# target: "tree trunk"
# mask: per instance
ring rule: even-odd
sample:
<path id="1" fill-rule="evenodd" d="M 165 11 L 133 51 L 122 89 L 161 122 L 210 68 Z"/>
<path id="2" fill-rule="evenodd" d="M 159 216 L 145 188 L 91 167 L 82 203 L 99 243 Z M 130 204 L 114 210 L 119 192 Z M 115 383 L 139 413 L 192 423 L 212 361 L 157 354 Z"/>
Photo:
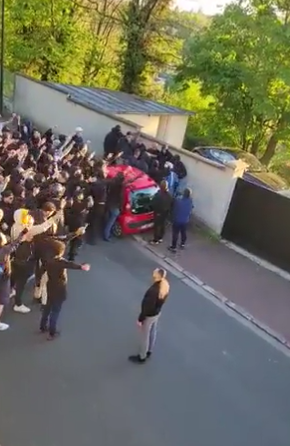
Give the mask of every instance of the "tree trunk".
<path id="1" fill-rule="evenodd" d="M 141 94 L 144 86 L 144 74 L 149 58 L 148 52 L 149 42 L 148 38 L 150 33 L 148 30 L 150 22 L 156 19 L 156 15 L 160 15 L 165 9 L 169 7 L 170 0 L 147 0 L 142 3 L 138 0 L 130 0 L 128 4 L 127 15 L 123 25 L 123 39 L 126 44 L 126 48 L 123 55 L 123 64 L 121 86 L 122 91 L 132 94 Z"/>
<path id="2" fill-rule="evenodd" d="M 43 65 L 40 71 L 41 78 L 40 76 L 40 78 L 42 82 L 47 82 L 49 81 L 50 69 L 50 64 L 48 60 L 44 58 L 43 63 Z"/>
<path id="3" fill-rule="evenodd" d="M 260 162 L 266 166 L 268 166 L 270 163 L 272 159 L 275 154 L 276 149 L 278 141 L 276 133 L 273 133 L 269 139 L 267 145 L 266 149 L 263 155 L 260 159 Z"/>
<path id="4" fill-rule="evenodd" d="M 250 147 L 250 153 L 254 155 L 255 156 L 257 155 L 259 147 L 259 144 L 260 140 L 256 139 L 255 141 L 254 139 Z"/>

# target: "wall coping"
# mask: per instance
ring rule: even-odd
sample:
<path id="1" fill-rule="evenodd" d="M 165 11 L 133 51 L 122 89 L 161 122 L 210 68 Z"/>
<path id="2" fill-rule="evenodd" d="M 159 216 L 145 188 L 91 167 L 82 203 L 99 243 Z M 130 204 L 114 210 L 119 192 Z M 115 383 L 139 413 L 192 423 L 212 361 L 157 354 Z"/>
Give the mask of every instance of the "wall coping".
<path id="1" fill-rule="evenodd" d="M 147 134 L 140 132 L 140 136 L 160 145 L 166 145 L 170 148 L 184 155 L 194 159 L 199 162 L 202 162 L 216 168 L 221 170 L 225 170 L 228 167 L 232 168 L 234 170 L 233 166 L 226 166 L 222 164 L 220 164 L 214 161 L 209 160 L 197 154 L 191 152 L 183 148 L 179 148 L 171 145 L 157 138 Z"/>
<path id="2" fill-rule="evenodd" d="M 221 164 L 211 160 L 205 158 L 198 154 L 185 149 L 180 147 L 176 147 L 165 142 L 157 138 L 147 134 L 140 132 L 140 136 L 146 139 L 161 145 L 166 145 L 170 148 L 184 155 L 194 159 L 198 162 L 202 162 L 203 163 L 211 166 L 218 169 L 223 170 L 231 169 L 235 173 L 237 173 L 237 176 L 240 176 L 241 172 L 244 173 L 248 166 L 244 161 L 240 160 L 232 161 L 227 164 Z"/>

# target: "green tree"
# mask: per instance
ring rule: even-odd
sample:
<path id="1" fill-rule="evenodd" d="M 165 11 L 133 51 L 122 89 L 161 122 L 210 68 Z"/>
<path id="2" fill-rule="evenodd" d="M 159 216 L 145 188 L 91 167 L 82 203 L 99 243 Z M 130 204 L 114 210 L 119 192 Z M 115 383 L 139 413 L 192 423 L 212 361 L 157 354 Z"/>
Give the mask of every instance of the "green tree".
<path id="1" fill-rule="evenodd" d="M 202 93 L 215 97 L 215 111 L 223 125 L 228 129 L 227 133 L 232 145 L 261 156 L 261 161 L 268 165 L 274 155 L 278 142 L 283 140 L 289 136 L 290 110 L 290 48 L 289 44 L 290 30 L 287 14 L 278 14 L 277 3 L 261 0 L 253 1 L 249 3 L 242 2 L 228 6 L 223 14 L 214 18 L 210 27 L 200 34 L 192 36 L 184 47 L 183 61 L 178 78 L 183 81 L 196 79 L 200 81 L 202 86 Z"/>
<path id="2" fill-rule="evenodd" d="M 184 41 L 190 38 L 191 34 L 197 34 L 201 32 L 210 25 L 211 21 L 211 17 L 207 16 L 200 12 L 190 12 L 177 9 L 179 8 L 174 8 L 169 11 L 168 16 L 168 31 L 174 36 Z"/>
<path id="3" fill-rule="evenodd" d="M 130 0 L 122 16 L 122 25 L 124 50 L 121 55 L 122 69 L 122 73 L 121 90 L 129 93 L 142 94 L 149 94 L 146 88 L 148 85 L 148 80 L 153 78 L 164 66 L 170 66 L 172 59 L 176 58 L 176 53 L 172 48 L 172 44 L 176 43 L 176 39 L 166 33 L 167 22 L 166 20 L 171 0 Z"/>
<path id="4" fill-rule="evenodd" d="M 120 40 L 121 27 L 120 26 L 120 13 L 123 7 L 123 0 L 92 0 L 87 3 L 84 3 L 82 7 L 86 10 L 86 32 L 83 41 L 86 49 L 84 55 L 84 59 L 81 77 L 81 82 L 86 85 L 100 85 L 113 88 L 118 88 L 120 77 L 120 73 L 118 67 L 118 47 Z"/>
<path id="5" fill-rule="evenodd" d="M 211 127 L 212 119 L 209 118 L 212 112 L 212 108 L 214 100 L 212 97 L 202 95 L 200 83 L 194 82 L 189 82 L 186 87 L 173 81 L 168 83 L 167 88 L 164 94 L 163 99 L 165 103 L 195 112 L 195 115 L 189 118 L 188 125 L 184 142 L 184 147 L 189 149 L 198 145 L 209 144 L 214 138 Z"/>
<path id="6" fill-rule="evenodd" d="M 7 19 L 6 23 L 7 61 L 8 68 L 15 71 L 20 70 L 36 76 L 45 81 L 49 80 L 60 81 L 65 79 L 69 81 L 78 69 L 78 65 L 81 55 L 81 40 L 83 33 L 80 26 L 82 15 L 82 11 L 78 4 L 70 0 L 33 0 L 20 2 L 16 0 L 7 0 L 6 5 L 7 10 L 6 15 Z"/>

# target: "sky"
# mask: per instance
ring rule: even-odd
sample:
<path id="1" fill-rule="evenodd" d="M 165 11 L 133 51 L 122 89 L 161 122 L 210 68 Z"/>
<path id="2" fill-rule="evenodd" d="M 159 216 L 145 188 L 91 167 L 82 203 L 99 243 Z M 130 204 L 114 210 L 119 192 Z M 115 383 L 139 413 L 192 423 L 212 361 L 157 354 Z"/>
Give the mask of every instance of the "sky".
<path id="1" fill-rule="evenodd" d="M 230 0 L 175 0 L 176 4 L 179 8 L 184 10 L 191 11 L 191 10 L 196 11 L 200 9 L 206 14 L 211 15 L 215 14 L 221 10 L 226 4 L 230 3 Z"/>

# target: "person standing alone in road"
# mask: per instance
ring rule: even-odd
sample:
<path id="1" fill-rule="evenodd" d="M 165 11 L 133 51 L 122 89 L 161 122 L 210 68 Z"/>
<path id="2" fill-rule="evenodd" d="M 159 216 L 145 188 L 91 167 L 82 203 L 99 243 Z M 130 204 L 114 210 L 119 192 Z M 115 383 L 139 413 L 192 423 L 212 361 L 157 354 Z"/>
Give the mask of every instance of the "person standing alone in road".
<path id="1" fill-rule="evenodd" d="M 140 343 L 139 354 L 135 355 L 129 356 L 129 360 L 132 362 L 141 364 L 146 362 L 146 361 L 151 355 L 155 344 L 157 331 L 157 326 L 161 311 L 162 308 L 169 294 L 170 288 L 169 282 L 166 278 L 166 270 L 157 268 L 153 272 L 153 283 L 146 292 L 142 301 L 140 314 L 137 323 L 140 328 L 141 334 L 141 339 Z"/>

